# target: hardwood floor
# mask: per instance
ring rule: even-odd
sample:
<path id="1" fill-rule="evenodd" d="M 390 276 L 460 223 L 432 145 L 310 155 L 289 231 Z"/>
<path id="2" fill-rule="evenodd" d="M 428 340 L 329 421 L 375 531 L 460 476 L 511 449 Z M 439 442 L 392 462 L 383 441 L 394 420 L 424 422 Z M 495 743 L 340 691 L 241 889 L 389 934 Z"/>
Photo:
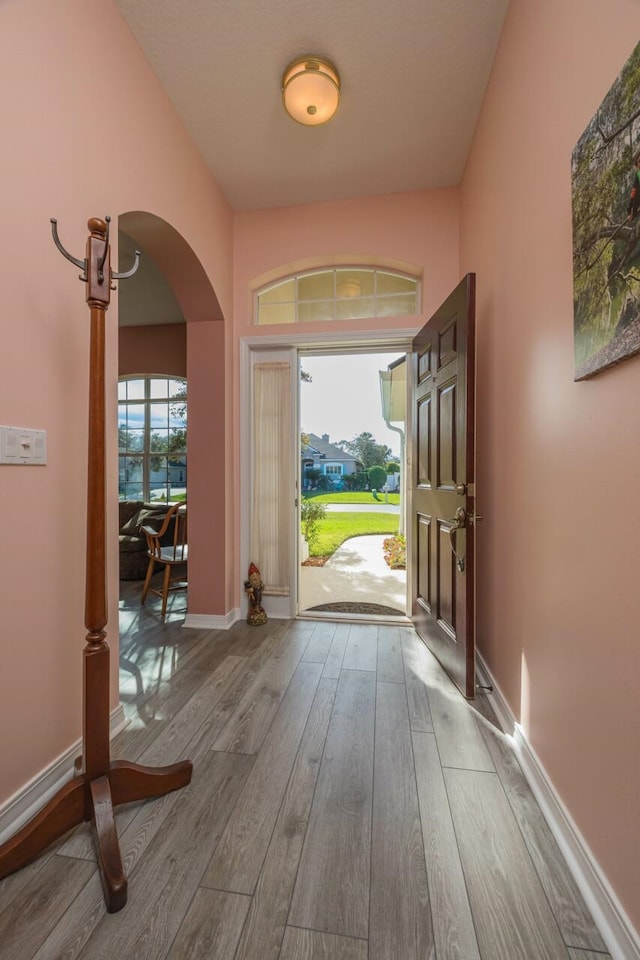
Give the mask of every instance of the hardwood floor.
<path id="1" fill-rule="evenodd" d="M 465 703 L 410 627 L 323 621 L 271 621 L 259 628 L 237 623 L 229 632 L 182 629 L 185 597 L 173 595 L 165 625 L 158 616 L 160 599 L 139 607 L 140 583 L 127 583 L 121 601 L 121 698 L 130 724 L 113 742 L 113 756 L 154 764 L 193 759 L 194 775 L 190 787 L 155 801 L 120 807 L 115 815 L 130 888 L 128 906 L 113 916 L 105 912 L 89 827 L 80 827 L 28 867 L 0 883 L 0 957 L 4 960 L 420 960 L 608 960 L 607 951 L 485 697 Z"/>

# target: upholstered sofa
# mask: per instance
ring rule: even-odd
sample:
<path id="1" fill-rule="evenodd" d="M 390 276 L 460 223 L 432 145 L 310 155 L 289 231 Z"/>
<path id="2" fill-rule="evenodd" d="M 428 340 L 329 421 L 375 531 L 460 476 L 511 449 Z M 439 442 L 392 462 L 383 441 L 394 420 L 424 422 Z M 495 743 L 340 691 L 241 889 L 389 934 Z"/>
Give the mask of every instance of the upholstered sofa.
<path id="1" fill-rule="evenodd" d="M 125 580 L 134 580 L 145 579 L 148 563 L 146 538 L 140 527 L 146 523 L 159 530 L 169 505 L 160 503 L 147 503 L 140 501 L 119 501 L 119 545 L 120 579 Z"/>

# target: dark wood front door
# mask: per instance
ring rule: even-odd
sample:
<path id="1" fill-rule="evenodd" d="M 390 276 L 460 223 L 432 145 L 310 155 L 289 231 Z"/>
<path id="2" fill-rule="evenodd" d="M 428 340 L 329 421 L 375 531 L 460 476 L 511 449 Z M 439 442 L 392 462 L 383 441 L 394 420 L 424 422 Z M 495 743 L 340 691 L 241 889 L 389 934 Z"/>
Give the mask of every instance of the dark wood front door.
<path id="1" fill-rule="evenodd" d="M 411 370 L 412 386 L 412 550 L 411 554 L 412 618 L 417 632 L 441 663 L 465 696 L 471 699 L 475 692 L 474 568 L 475 476 L 474 436 L 475 377 L 475 274 L 468 274 L 414 339 Z"/>

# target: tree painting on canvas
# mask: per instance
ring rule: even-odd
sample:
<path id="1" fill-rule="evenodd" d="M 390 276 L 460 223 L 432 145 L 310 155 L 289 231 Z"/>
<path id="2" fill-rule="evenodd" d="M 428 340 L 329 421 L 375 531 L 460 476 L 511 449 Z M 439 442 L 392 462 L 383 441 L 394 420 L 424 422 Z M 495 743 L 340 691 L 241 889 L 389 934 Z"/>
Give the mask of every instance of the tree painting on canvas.
<path id="1" fill-rule="evenodd" d="M 574 325 L 575 380 L 584 379 L 640 351 L 640 42 L 636 47 L 573 150 L 572 163 Z"/>

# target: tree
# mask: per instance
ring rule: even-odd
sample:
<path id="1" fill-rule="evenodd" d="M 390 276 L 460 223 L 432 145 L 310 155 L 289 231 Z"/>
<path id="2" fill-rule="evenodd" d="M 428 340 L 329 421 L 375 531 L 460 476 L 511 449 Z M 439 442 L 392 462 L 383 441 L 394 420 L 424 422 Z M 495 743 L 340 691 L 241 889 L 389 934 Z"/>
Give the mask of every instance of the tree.
<path id="1" fill-rule="evenodd" d="M 387 472 L 384 466 L 379 465 L 375 465 L 368 469 L 369 484 L 372 490 L 382 490 L 386 482 Z"/>
<path id="2" fill-rule="evenodd" d="M 391 448 L 383 444 L 378 444 L 371 433 L 367 432 L 363 432 L 350 441 L 341 441 L 336 445 L 350 454 L 356 459 L 360 461 L 365 472 L 371 467 L 377 465 L 382 466 L 388 461 L 392 454 Z"/>

